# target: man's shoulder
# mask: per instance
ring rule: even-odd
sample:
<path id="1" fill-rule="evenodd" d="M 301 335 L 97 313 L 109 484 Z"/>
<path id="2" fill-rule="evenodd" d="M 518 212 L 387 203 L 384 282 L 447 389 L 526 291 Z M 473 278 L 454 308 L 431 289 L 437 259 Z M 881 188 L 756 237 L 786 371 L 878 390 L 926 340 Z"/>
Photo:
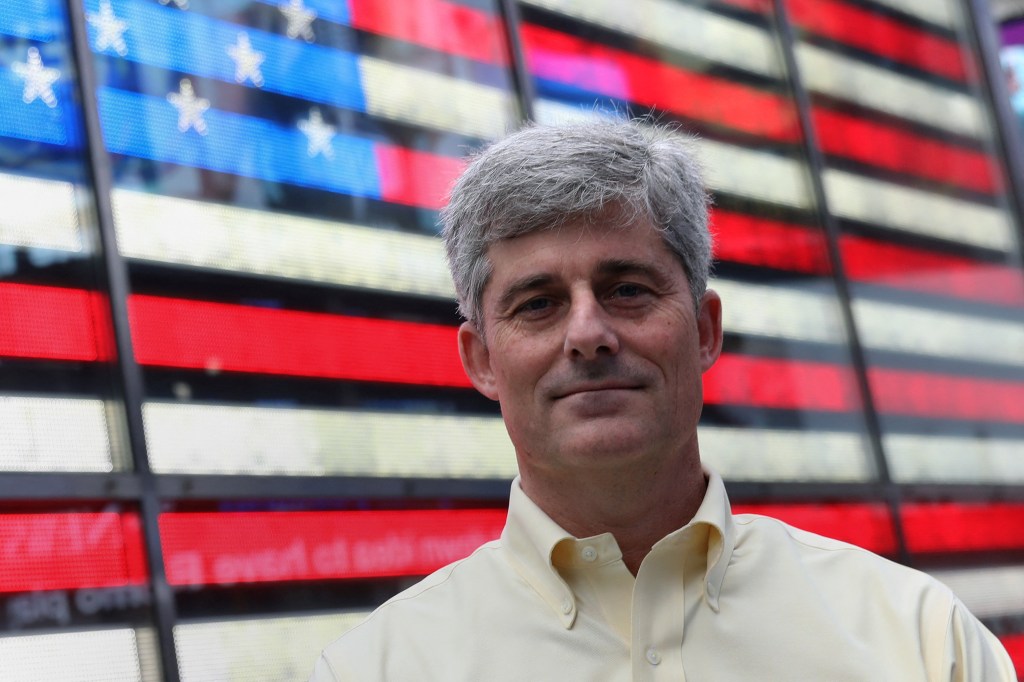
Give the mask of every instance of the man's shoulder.
<path id="1" fill-rule="evenodd" d="M 517 580 L 515 572 L 505 557 L 500 539 L 484 544 L 467 557 L 441 568 L 383 603 L 360 623 L 341 635 L 324 649 L 321 665 L 330 666 L 333 675 L 313 679 L 378 679 L 386 673 L 395 674 L 408 661 L 428 661 L 435 657 L 452 656 L 463 646 L 475 628 L 487 622 L 503 600 L 495 595 L 504 595 L 506 601 L 515 590 L 510 582 Z M 375 666 L 386 666 L 379 670 Z"/>
<path id="2" fill-rule="evenodd" d="M 439 616 L 436 609 L 443 608 L 449 612 L 464 600 L 471 600 L 478 591 L 486 589 L 488 580 L 493 581 L 505 561 L 500 555 L 503 550 L 499 539 L 484 544 L 468 556 L 440 568 L 389 599 L 374 610 L 364 621 L 348 632 L 370 629 L 379 621 L 397 618 L 403 623 L 412 623 L 418 612 L 435 619 Z"/>
<path id="3" fill-rule="evenodd" d="M 501 540 L 493 540 L 482 545 L 472 552 L 469 556 L 451 563 L 435 571 L 383 603 L 372 615 L 412 606 L 419 602 L 427 601 L 456 599 L 461 594 L 475 591 L 484 587 L 481 578 L 493 575 L 496 569 L 506 562 L 501 556 L 503 549 Z"/>
<path id="4" fill-rule="evenodd" d="M 1013 680 L 1009 660 L 992 634 L 966 609 L 949 588 L 934 577 L 857 546 L 799 529 L 773 518 L 751 514 L 734 515 L 736 533 L 733 554 L 724 575 L 721 604 L 738 604 L 750 619 L 770 618 L 784 627 L 757 629 L 745 643 L 749 651 L 761 649 L 770 660 L 789 646 L 793 658 L 825 667 L 844 658 L 814 660 L 814 650 L 805 650 L 807 632 L 812 632 L 820 651 L 856 651 L 856 664 L 889 673 L 889 679 L 947 679 L 951 670 L 969 671 L 957 680 Z M 880 538 L 876 545 L 895 549 L 895 542 Z"/>
<path id="5" fill-rule="evenodd" d="M 737 546 L 751 552 L 769 552 L 780 561 L 796 564 L 807 570 L 809 576 L 829 580 L 848 581 L 855 578 L 863 586 L 871 586 L 881 592 L 907 593 L 907 590 L 927 594 L 941 604 L 951 607 L 955 599 L 951 590 L 932 576 L 859 546 L 798 528 L 774 518 L 755 514 L 737 514 L 733 517 L 737 528 Z M 887 544 L 883 537 L 878 544 L 882 550 Z"/>

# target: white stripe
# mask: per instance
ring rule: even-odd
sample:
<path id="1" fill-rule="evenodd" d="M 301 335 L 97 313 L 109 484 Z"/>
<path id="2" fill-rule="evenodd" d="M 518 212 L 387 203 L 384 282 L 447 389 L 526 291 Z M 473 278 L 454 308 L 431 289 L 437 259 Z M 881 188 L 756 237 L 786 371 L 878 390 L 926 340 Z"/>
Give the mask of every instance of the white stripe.
<path id="1" fill-rule="evenodd" d="M 812 206 L 811 191 L 805 165 L 792 159 L 706 139 L 700 139 L 699 144 L 700 154 L 703 160 L 708 184 L 715 190 L 770 202 L 804 208 Z"/>
<path id="2" fill-rule="evenodd" d="M 1013 566 L 991 567 L 972 569 L 942 570 L 930 571 L 931 575 L 947 585 L 975 616 L 981 618 L 995 618 L 1003 616 L 1024 616 L 1024 564 Z"/>
<path id="3" fill-rule="evenodd" d="M 107 411 L 115 408 L 98 399 L 78 399 L 51 397 L 0 396 L 0 471 L 23 471 L 109 472 L 113 470 L 113 465 L 107 415 Z"/>
<path id="4" fill-rule="evenodd" d="M 947 358 L 954 358 L 1024 367 L 1024 323 L 1004 321 L 978 316 L 957 314 L 861 298 L 853 300 L 853 315 L 863 343 L 871 348 Z"/>
<path id="5" fill-rule="evenodd" d="M 619 120 L 623 117 L 610 112 L 574 105 L 567 104 L 554 100 L 539 97 L 534 103 L 534 117 L 537 123 L 544 125 L 558 125 L 572 123 L 580 123 L 598 120 Z"/>
<path id="6" fill-rule="evenodd" d="M 294 475 L 336 474 L 358 476 L 496 478 L 510 479 L 517 473 L 514 452 L 500 417 L 477 417 L 252 407 L 206 404 L 148 403 L 143 408 L 151 464 L 158 473 Z M 735 480 L 867 480 L 872 474 L 865 441 L 860 434 L 709 427 L 700 427 L 701 449 L 708 462 L 724 475 Z"/>
<path id="7" fill-rule="evenodd" d="M 959 28 L 962 24 L 962 19 L 958 10 L 959 2 L 949 2 L 949 0 L 873 0 L 878 4 L 884 5 L 938 25 L 948 28 Z"/>
<path id="8" fill-rule="evenodd" d="M 51 249 L 74 252 L 86 255 L 92 251 L 90 242 L 83 234 L 79 219 L 79 209 L 88 206 L 88 196 L 83 189 L 68 182 L 37 179 L 8 174 L 0 173 L 0 196 L 3 200 L 0 216 L 0 244 Z"/>
<path id="9" fill-rule="evenodd" d="M 6 682 L 25 682 L 41 680 L 73 680 L 77 682 L 141 682 L 145 679 L 155 679 L 152 675 L 143 675 L 135 631 L 127 628 L 32 635 L 0 636 L 0 678 Z"/>
<path id="10" fill-rule="evenodd" d="M 757 73 L 778 77 L 782 72 L 777 49 L 767 31 L 742 22 L 666 0 L 632 0 L 626 3 L 619 0 L 525 0 L 526 4 L 542 7 L 582 20 L 636 36 L 660 45 L 692 54 L 702 59 L 715 61 Z"/>
<path id="11" fill-rule="evenodd" d="M 174 628 L 174 637 L 182 682 L 221 682 L 225 680 L 265 680 L 306 682 L 321 651 L 328 644 L 366 618 L 369 612 L 348 612 L 335 614 L 280 617 L 260 619 L 225 620 L 176 624 Z"/>
<path id="12" fill-rule="evenodd" d="M 1006 439 L 979 437 L 930 436 L 911 434 L 888 433 L 883 436 L 883 444 L 893 479 L 902 483 L 988 483 L 1005 485 L 1024 484 L 1024 439 Z"/>
<path id="13" fill-rule="evenodd" d="M 120 251 L 125 257 L 206 268 L 454 299 L 454 291 L 438 238 L 400 233 L 348 224 L 115 189 L 112 199 Z"/>
<path id="14" fill-rule="evenodd" d="M 845 340 L 844 327 L 832 280 L 819 280 L 807 283 L 803 288 L 753 284 L 717 278 L 708 285 L 721 295 L 723 303 L 723 327 L 727 332 L 826 343 L 839 343 Z"/>
<path id="15" fill-rule="evenodd" d="M 747 429 L 701 426 L 698 431 L 702 460 L 728 480 L 739 481 L 825 481 L 846 482 L 870 480 L 875 476 L 873 463 L 869 455 L 869 447 L 864 435 L 857 433 L 816 431 Z"/>
<path id="16" fill-rule="evenodd" d="M 509 90 L 490 87 L 427 71 L 405 67 L 386 61 L 360 55 L 359 66 L 368 112 L 374 116 L 442 129 L 482 138 L 496 138 L 514 129 L 518 124 L 516 106 Z"/>
<path id="17" fill-rule="evenodd" d="M 796 45 L 798 64 L 807 87 L 811 90 L 898 116 L 973 137 L 986 138 L 991 135 L 981 107 L 975 99 L 967 95 L 928 84 L 919 80 L 856 61 L 825 49 L 802 42 Z"/>
<path id="18" fill-rule="evenodd" d="M 454 291 L 440 241 L 433 237 L 400 233 L 349 224 L 117 189 L 112 196 L 119 249 L 128 258 L 275 277 L 454 299 Z M 799 196 L 798 188 L 804 186 L 803 174 L 797 162 L 707 140 L 699 144 L 707 164 L 724 170 L 709 173 L 716 189 L 783 203 L 807 204 L 807 198 Z M 544 103 L 545 116 L 595 116 L 601 115 L 555 103 Z"/>
<path id="19" fill-rule="evenodd" d="M 707 182 L 713 190 L 785 205 L 808 207 L 812 205 L 810 188 L 804 164 L 789 158 L 707 139 L 698 139 L 699 154 L 702 158 Z M 535 115 L 539 123 L 548 125 L 620 118 L 615 113 L 570 105 L 547 99 L 540 99 L 535 104 Z"/>
<path id="20" fill-rule="evenodd" d="M 401 477 L 513 478 L 517 472 L 514 452 L 501 418 L 489 417 L 255 407 L 192 403 L 186 404 L 150 402 L 144 405 L 143 411 L 151 466 L 159 473 L 294 475 L 333 475 Z"/>
<path id="21" fill-rule="evenodd" d="M 875 224 L 902 231 L 1003 251 L 1010 251 L 1016 247 L 1012 228 L 1004 211 L 988 206 L 955 199 L 938 194 L 902 186 L 830 168 L 824 171 L 823 177 L 829 209 L 836 216 Z"/>

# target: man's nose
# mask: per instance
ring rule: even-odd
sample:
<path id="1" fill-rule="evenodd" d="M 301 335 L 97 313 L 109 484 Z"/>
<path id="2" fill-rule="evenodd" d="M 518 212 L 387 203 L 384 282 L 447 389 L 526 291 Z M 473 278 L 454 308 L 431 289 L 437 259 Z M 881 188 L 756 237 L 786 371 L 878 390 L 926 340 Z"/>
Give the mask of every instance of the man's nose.
<path id="1" fill-rule="evenodd" d="M 564 345 L 564 352 L 571 359 L 594 359 L 601 355 L 615 355 L 619 349 L 619 340 L 611 317 L 592 293 L 574 297 L 571 302 L 567 323 Z"/>

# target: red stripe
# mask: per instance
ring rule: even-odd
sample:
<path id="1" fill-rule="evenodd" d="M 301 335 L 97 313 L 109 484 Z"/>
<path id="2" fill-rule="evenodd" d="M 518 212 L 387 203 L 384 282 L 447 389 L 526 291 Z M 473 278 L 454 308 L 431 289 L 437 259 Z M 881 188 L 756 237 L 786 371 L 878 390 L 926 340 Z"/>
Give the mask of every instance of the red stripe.
<path id="1" fill-rule="evenodd" d="M 840 238 L 840 248 L 846 273 L 853 280 L 921 292 L 1015 307 L 1024 307 L 1024 272 L 1008 266 L 978 262 L 970 259 L 927 251 L 854 236 L 845 235 Z"/>
<path id="2" fill-rule="evenodd" d="M 463 387 L 471 386 L 458 357 L 456 327 L 253 307 L 239 305 L 135 295 L 129 299 L 129 313 L 136 356 L 141 364 L 171 367 L 343 379 Z"/>
<path id="3" fill-rule="evenodd" d="M 732 354 L 723 354 L 715 364 L 704 376 L 704 399 L 706 403 L 749 405 L 769 408 L 838 411 L 852 411 L 861 409 L 861 403 L 852 371 L 849 367 L 835 364 L 752 357 Z"/>
<path id="4" fill-rule="evenodd" d="M 904 503 L 900 511 L 907 547 L 912 553 L 969 552 L 1024 550 L 1024 503 L 977 503 L 948 502 L 944 503 Z"/>
<path id="5" fill-rule="evenodd" d="M 878 367 L 868 369 L 868 379 L 877 409 L 882 413 L 937 418 L 950 418 L 981 421 L 1024 423 L 1024 383 L 970 377 L 946 375 Z"/>
<path id="6" fill-rule="evenodd" d="M 913 291 L 1014 307 L 1024 307 L 1024 272 L 1015 268 L 849 235 L 841 235 L 840 250 L 846 274 L 851 280 Z M 713 212 L 712 227 L 715 234 L 715 257 L 720 260 L 811 274 L 827 275 L 830 271 L 825 237 L 817 228 L 767 219 L 718 209 Z"/>
<path id="7" fill-rule="evenodd" d="M 967 80 L 968 72 L 960 45 L 956 42 L 866 10 L 851 6 L 837 0 L 786 0 L 786 6 L 793 22 L 807 31 L 868 52 L 952 79 L 962 81 Z"/>
<path id="8" fill-rule="evenodd" d="M 878 503 L 831 504 L 742 504 L 734 506 L 733 511 L 738 514 L 749 513 L 773 517 L 800 529 L 853 544 L 876 553 L 890 555 L 895 554 L 897 545 L 890 511 L 886 505 Z"/>
<path id="9" fill-rule="evenodd" d="M 715 257 L 721 260 L 812 274 L 828 274 L 831 270 L 828 259 L 826 242 L 823 234 L 819 229 L 718 209 L 712 213 L 712 229 L 715 236 Z"/>
<path id="10" fill-rule="evenodd" d="M 1018 634 L 1006 635 L 1000 636 L 1000 641 L 1006 649 L 1014 666 L 1016 674 L 1019 679 L 1024 679 L 1024 633 Z"/>
<path id="11" fill-rule="evenodd" d="M 229 584 L 423 575 L 470 554 L 480 545 L 499 536 L 506 518 L 505 510 L 424 510 L 416 511 L 164 513 L 159 522 L 168 580 L 173 585 Z"/>
<path id="12" fill-rule="evenodd" d="M 766 13 L 773 12 L 773 0 L 720 0 L 724 4 L 754 12 L 761 13 Z"/>
<path id="13" fill-rule="evenodd" d="M 536 77 L 570 85 L 595 93 L 665 110 L 690 118 L 723 125 L 749 133 L 784 141 L 799 141 L 801 135 L 794 106 L 788 98 L 706 75 L 687 71 L 661 62 L 530 24 L 522 24 L 521 31 L 529 70 Z"/>
<path id="14" fill-rule="evenodd" d="M 78 361 L 104 361 L 113 357 L 106 297 L 99 293 L 76 289 L 5 283 L 0 286 L 0 357 L 41 358 Z"/>
<path id="15" fill-rule="evenodd" d="M 137 358 L 141 364 L 159 366 L 414 384 L 471 387 L 458 357 L 454 327 L 135 295 L 128 301 Z M 840 365 L 725 354 L 704 378 L 705 400 L 711 404 L 734 404 L 785 409 L 853 411 L 861 407 L 850 368 Z M 874 367 L 868 375 L 878 408 L 883 413 L 945 418 L 1024 423 L 1024 383 Z M 49 352 L 44 342 L 69 314 L 80 313 L 86 292 L 33 286 L 33 305 L 47 305 L 51 327 L 11 324 L 4 327 L 5 350 L 30 347 Z M 56 359 L 83 358 L 92 343 L 88 337 L 67 342 L 53 350 Z M 2 285 L 0 300 L 12 289 L 19 294 L 24 293 L 23 285 Z"/>
<path id="16" fill-rule="evenodd" d="M 387 201 L 439 210 L 446 202 L 449 188 L 465 167 L 465 160 L 422 152 L 399 146 L 377 143 L 374 147 L 381 188 L 381 198 Z"/>
<path id="17" fill-rule="evenodd" d="M 989 194 L 1002 190 L 1002 182 L 993 174 L 994 162 L 987 154 L 941 142 L 893 127 L 819 107 L 814 107 L 813 114 L 815 130 L 820 147 L 827 153 L 845 157 L 890 170 Z"/>
<path id="18" fill-rule="evenodd" d="M 492 14 L 456 3 L 443 0 L 418 0 L 414 2 L 393 2 L 377 0 L 349 0 L 351 10 L 350 21 L 354 28 L 389 36 L 455 55 L 500 65 L 507 64 L 507 51 L 503 23 Z"/>
<path id="19" fill-rule="evenodd" d="M 96 513 L 42 513 L 0 514 L 0 593 L 97 587 L 108 587 L 143 584 L 148 580 L 138 516 L 131 513 L 100 512 Z"/>

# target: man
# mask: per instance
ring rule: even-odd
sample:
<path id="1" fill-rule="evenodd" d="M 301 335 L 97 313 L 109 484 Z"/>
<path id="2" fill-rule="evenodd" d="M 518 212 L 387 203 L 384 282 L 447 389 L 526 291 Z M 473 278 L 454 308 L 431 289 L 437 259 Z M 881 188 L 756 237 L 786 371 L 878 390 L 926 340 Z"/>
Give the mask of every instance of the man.
<path id="1" fill-rule="evenodd" d="M 701 466 L 696 430 L 702 406 L 701 377 L 721 353 L 721 299 L 706 287 L 711 257 L 707 199 L 690 143 L 668 131 L 633 123 L 596 123 L 566 127 L 529 127 L 494 145 L 473 161 L 458 182 L 442 215 L 447 252 L 465 322 L 458 333 L 463 366 L 479 392 L 499 402 L 521 473 L 512 486 L 508 520 L 501 537 L 395 597 L 324 650 L 313 680 L 894 680 L 1012 680 L 1015 674 L 997 640 L 944 587 L 926 576 L 843 543 L 802 532 L 767 517 L 731 514 L 721 478 Z"/>

